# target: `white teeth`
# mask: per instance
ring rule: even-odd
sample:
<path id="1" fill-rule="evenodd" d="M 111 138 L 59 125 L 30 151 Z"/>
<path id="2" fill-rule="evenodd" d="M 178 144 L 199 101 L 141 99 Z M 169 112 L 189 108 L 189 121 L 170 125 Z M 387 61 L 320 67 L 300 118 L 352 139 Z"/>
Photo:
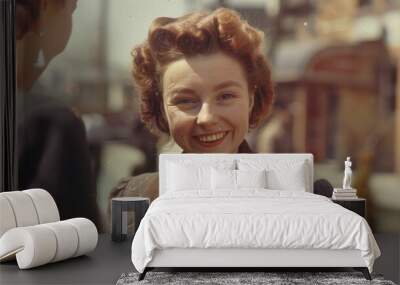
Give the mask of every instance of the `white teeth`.
<path id="1" fill-rule="evenodd" d="M 199 140 L 203 142 L 211 142 L 221 139 L 225 134 L 225 132 L 220 132 L 222 133 L 213 134 L 211 135 L 199 136 Z"/>

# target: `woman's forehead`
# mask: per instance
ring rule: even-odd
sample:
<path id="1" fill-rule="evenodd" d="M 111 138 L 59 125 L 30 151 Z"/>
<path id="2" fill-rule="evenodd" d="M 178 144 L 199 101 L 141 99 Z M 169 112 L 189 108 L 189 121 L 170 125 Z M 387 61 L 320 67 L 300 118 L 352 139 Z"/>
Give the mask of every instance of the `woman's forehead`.
<path id="1" fill-rule="evenodd" d="M 222 53 L 216 53 L 209 55 L 200 55 L 187 58 L 183 58 L 169 64 L 164 73 L 163 82 L 164 90 L 168 91 L 172 88 L 180 87 L 187 87 L 192 86 L 193 88 L 205 86 L 214 87 L 225 84 L 226 86 L 231 85 L 236 85 L 243 88 L 247 86 L 247 81 L 241 64 L 235 59 Z M 228 81 L 231 84 L 227 84 Z"/>

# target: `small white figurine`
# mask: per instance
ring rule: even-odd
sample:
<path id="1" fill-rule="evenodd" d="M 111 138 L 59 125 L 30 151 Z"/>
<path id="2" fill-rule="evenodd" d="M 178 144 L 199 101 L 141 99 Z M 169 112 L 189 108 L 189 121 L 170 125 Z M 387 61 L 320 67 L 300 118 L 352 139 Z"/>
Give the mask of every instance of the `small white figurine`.
<path id="1" fill-rule="evenodd" d="M 343 189 L 352 189 L 351 184 L 352 175 L 352 171 L 351 169 L 352 163 L 349 156 L 347 159 L 344 163 L 345 167 L 344 174 L 343 185 Z"/>

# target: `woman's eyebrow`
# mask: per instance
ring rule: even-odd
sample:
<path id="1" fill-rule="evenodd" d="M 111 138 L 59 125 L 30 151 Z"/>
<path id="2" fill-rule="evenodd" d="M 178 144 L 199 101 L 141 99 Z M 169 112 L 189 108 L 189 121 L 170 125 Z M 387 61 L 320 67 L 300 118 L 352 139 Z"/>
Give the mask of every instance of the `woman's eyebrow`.
<path id="1" fill-rule="evenodd" d="M 196 93 L 193 89 L 185 87 L 174 87 L 167 91 L 168 96 L 169 95 L 182 93 L 187 94 L 196 94 Z"/>
<path id="2" fill-rule="evenodd" d="M 188 87 L 176 86 L 177 87 L 173 87 L 167 90 L 167 95 L 180 94 L 184 93 L 185 94 L 196 94 L 196 92 L 195 90 Z M 242 85 L 241 84 L 237 82 L 232 80 L 228 80 L 220 83 L 214 86 L 212 90 L 217 91 L 224 88 L 233 86 L 242 89 L 244 89 Z"/>
<path id="3" fill-rule="evenodd" d="M 235 81 L 229 80 L 218 84 L 213 88 L 214 90 L 215 91 L 228 87 L 234 86 L 239 88 L 243 89 L 243 86 L 239 83 Z"/>

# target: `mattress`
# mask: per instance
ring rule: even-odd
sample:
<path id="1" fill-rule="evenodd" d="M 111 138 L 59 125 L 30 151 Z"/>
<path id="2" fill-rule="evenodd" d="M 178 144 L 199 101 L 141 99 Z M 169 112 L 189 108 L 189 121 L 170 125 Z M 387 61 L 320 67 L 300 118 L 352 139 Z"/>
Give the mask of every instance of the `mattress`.
<path id="1" fill-rule="evenodd" d="M 154 201 L 140 224 L 132 243 L 132 261 L 136 269 L 141 273 L 152 259 L 156 249 L 181 248 L 201 249 L 214 248 L 281 249 L 306 249 L 359 250 L 368 269 L 372 272 L 374 260 L 379 256 L 380 252 L 369 226 L 364 218 L 334 203 L 328 198 L 307 192 L 258 189 L 242 189 L 238 191 L 231 191 L 227 190 L 208 194 L 197 190 L 166 193 Z"/>

